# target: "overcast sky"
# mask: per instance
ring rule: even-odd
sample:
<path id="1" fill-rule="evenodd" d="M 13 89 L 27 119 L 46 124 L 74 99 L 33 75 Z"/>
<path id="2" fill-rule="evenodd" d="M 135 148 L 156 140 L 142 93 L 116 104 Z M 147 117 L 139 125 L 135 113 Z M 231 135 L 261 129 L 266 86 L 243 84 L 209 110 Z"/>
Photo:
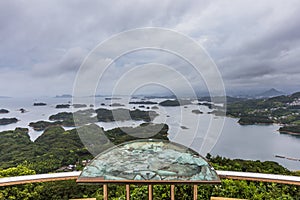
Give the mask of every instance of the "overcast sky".
<path id="1" fill-rule="evenodd" d="M 300 0 L 274 0 L 248 1 L 244 0 L 234 1 L 203 1 L 197 0 L 193 1 L 155 0 L 148 1 L 134 0 L 119 1 L 51 0 L 46 1 L 34 0 L 1 0 L 0 8 L 0 96 L 32 96 L 47 95 L 51 96 L 64 93 L 71 94 L 76 74 L 83 60 L 94 47 L 114 34 L 134 28 L 153 27 L 161 27 L 171 29 L 187 35 L 203 46 L 219 68 L 228 92 L 237 91 L 261 90 L 275 88 L 287 92 L 300 91 Z M 121 62 L 112 66 L 114 75 L 122 72 L 122 63 L 128 67 L 128 63 Z M 109 80 L 117 79 L 117 76 L 112 76 L 102 87 L 110 88 Z M 129 55 L 132 64 L 135 57 Z M 166 56 L 158 60 L 168 59 L 170 57 Z M 144 53 L 146 61 L 147 52 Z M 159 54 L 148 54 L 154 56 Z"/>

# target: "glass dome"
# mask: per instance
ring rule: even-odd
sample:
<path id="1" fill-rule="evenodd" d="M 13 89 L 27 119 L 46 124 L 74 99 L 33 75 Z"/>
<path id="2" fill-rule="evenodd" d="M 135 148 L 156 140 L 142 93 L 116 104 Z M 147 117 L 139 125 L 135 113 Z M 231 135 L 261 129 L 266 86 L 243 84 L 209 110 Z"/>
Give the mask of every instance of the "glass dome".
<path id="1" fill-rule="evenodd" d="M 193 150 L 178 144 L 169 141 L 148 139 L 149 140 L 137 140 L 121 144 L 111 148 L 101 153 L 92 160 L 83 170 L 77 181 L 82 183 L 87 182 L 87 183 L 112 182 L 125 182 L 130 181 L 137 182 L 141 181 L 152 182 L 200 182 L 219 183 L 220 179 L 215 171 L 202 156 Z"/>

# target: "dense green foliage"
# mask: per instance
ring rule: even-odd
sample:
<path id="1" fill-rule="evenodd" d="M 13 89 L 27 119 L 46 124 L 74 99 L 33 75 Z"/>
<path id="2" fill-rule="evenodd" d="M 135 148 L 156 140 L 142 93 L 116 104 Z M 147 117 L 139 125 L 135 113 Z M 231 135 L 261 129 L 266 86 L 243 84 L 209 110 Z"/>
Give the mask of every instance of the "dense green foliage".
<path id="1" fill-rule="evenodd" d="M 30 141 L 27 130 L 19 128 L 13 131 L 5 131 L 0 133 L 0 167 L 8 169 L 0 170 L 0 177 L 21 175 L 52 172 L 65 165 L 74 164 L 83 159 L 91 159 L 92 157 L 85 147 L 82 144 L 75 129 L 66 131 L 60 126 L 54 126 L 46 129 L 42 135 L 34 142 Z M 212 196 L 218 196 L 242 198 L 253 199 L 296 199 L 300 196 L 299 191 L 300 187 L 289 185 L 243 181 L 223 180 L 221 185 L 200 185 L 198 191 L 199 199 L 208 199 Z M 98 186 L 89 186 L 78 185 L 73 181 L 59 181 L 57 182 L 39 183 L 4 187 L 0 188 L 0 200 L 13 199 L 64 199 L 86 197 L 95 197 L 102 200 L 102 188 Z M 268 162 L 237 160 L 233 160 L 220 157 L 219 156 L 212 158 L 208 154 L 209 161 L 216 169 L 225 170 L 268 173 L 292 175 L 299 175 L 299 173 L 292 172 L 274 162 L 266 161 Z M 135 128 L 118 128 L 108 131 L 104 131 L 99 127 L 95 130 L 96 125 L 83 126 L 80 131 L 84 133 L 90 133 L 94 131 L 102 130 L 107 137 L 116 144 L 134 139 L 133 137 L 124 133 L 129 131 L 133 133 L 147 132 L 162 126 L 163 128 L 160 133 L 155 135 L 151 138 L 167 139 L 167 133 L 168 129 L 167 125 L 156 125 L 147 123 Z M 109 185 L 109 199 L 125 199 L 125 188 L 121 185 Z M 169 186 L 165 185 L 156 185 L 154 188 L 154 199 L 170 199 Z M 192 199 L 192 187 L 188 185 L 178 185 L 176 188 L 176 196 L 181 199 Z M 147 198 L 147 187 L 131 185 L 131 199 L 142 199 Z"/>
<path id="2" fill-rule="evenodd" d="M 157 124 L 146 123 L 134 128 L 129 127 L 117 128 L 107 131 L 105 131 L 95 124 L 84 126 L 78 129 L 82 134 L 87 135 L 93 143 L 88 146 L 83 146 L 81 139 L 78 135 L 76 129 L 66 131 L 60 126 L 52 126 L 47 128 L 42 135 L 33 142 L 30 139 L 28 133 L 28 129 L 24 129 L 18 128 L 13 131 L 8 131 L 0 132 L 0 167 L 5 168 L 17 166 L 17 165 L 26 163 L 27 166 L 39 173 L 45 173 L 54 171 L 64 166 L 73 165 L 77 164 L 80 170 L 80 164 L 82 160 L 92 159 L 92 156 L 87 149 L 88 148 L 97 146 L 104 147 L 108 140 L 117 145 L 124 142 L 136 139 L 135 134 L 142 134 L 147 135 L 148 138 L 162 139 L 167 140 L 168 125 L 162 124 Z M 99 141 L 98 135 L 100 130 L 106 137 L 99 138 L 104 141 Z"/>
<path id="3" fill-rule="evenodd" d="M 235 171 L 252 172 L 265 173 L 276 174 L 295 175 L 294 173 L 288 170 L 277 163 L 273 161 L 264 161 L 264 162 L 257 160 L 258 161 L 247 160 L 235 159 L 231 159 L 225 158 L 218 156 L 211 158 L 211 156 L 208 154 L 207 158 L 210 158 L 209 160 L 212 165 L 215 169 L 222 170 Z"/>
<path id="4" fill-rule="evenodd" d="M 34 152 L 31 152 L 32 148 L 28 148 L 31 144 L 31 142 L 28 134 L 28 129 L 24 129 L 18 128 L 13 131 L 4 131 L 0 133 L 0 157 L 1 163 L 0 161 L 1 166 L 0 167 L 4 168 L 16 166 L 24 161 L 22 157 L 23 157 L 24 154 L 33 154 L 34 156 Z"/>
<path id="5" fill-rule="evenodd" d="M 284 95 L 270 98 L 262 99 L 243 99 L 227 97 L 227 111 L 226 115 L 232 117 L 240 118 L 238 122 L 242 125 L 265 124 L 270 124 L 275 123 L 282 124 L 288 128 L 285 127 L 280 130 L 285 130 L 285 132 L 292 132 L 297 133 L 297 128 L 296 126 L 300 125 L 300 116 L 299 107 L 300 109 L 299 100 L 300 92 L 285 96 Z M 218 108 L 208 103 L 208 107 L 215 110 L 210 113 L 218 115 L 222 108 Z M 208 97 L 205 97 L 198 100 L 204 100 L 209 102 L 212 100 Z M 206 104 L 200 103 L 201 106 Z"/>
<path id="6" fill-rule="evenodd" d="M 72 198 L 77 198 L 98 195 L 95 193 L 100 193 L 102 190 L 97 186 L 80 186 L 75 183 L 75 181 L 60 181 L 56 182 L 39 183 L 19 185 L 0 187 L 0 200 L 56 200 L 60 200 Z M 10 168 L 3 170 L 0 169 L 0 177 L 20 176 L 25 175 L 30 175 L 35 174 L 35 171 L 21 165 Z"/>
<path id="7" fill-rule="evenodd" d="M 69 112 L 61 112 L 50 116 L 49 119 L 50 120 L 58 122 L 62 123 L 60 124 L 67 127 L 74 127 L 75 125 L 79 126 L 87 124 L 96 122 L 97 120 L 97 118 L 92 116 L 96 112 L 92 109 L 86 109 L 84 110 L 80 110 L 73 113 Z"/>
<path id="8" fill-rule="evenodd" d="M 47 128 L 42 135 L 34 142 L 32 142 L 27 134 L 28 130 L 18 128 L 14 131 L 5 131 L 0 133 L 0 167 L 4 168 L 16 166 L 20 164 L 24 164 L 39 173 L 44 173 L 53 171 L 64 165 L 75 164 L 80 159 L 84 159 L 91 158 L 91 156 L 82 143 L 75 130 L 65 131 L 60 125 Z"/>
<path id="9" fill-rule="evenodd" d="M 17 200 L 21 199 L 23 200 L 36 199 L 40 196 L 39 194 L 41 190 L 40 184 L 32 185 L 34 184 L 27 184 L 25 185 L 1 187 L 0 188 L 0 200 Z M 13 176 L 30 175 L 35 174 L 35 171 L 27 168 L 23 166 L 19 166 L 15 167 L 3 170 L 0 169 L 0 177 L 8 177 Z"/>
<path id="10" fill-rule="evenodd" d="M 120 144 L 124 142 L 129 141 L 136 139 L 138 138 L 136 137 L 143 135 L 143 137 L 149 139 L 147 138 L 157 139 L 168 140 L 168 126 L 165 124 L 159 124 L 143 123 L 138 127 L 134 128 L 130 127 L 114 128 L 116 129 L 109 130 L 106 132 L 106 136 L 111 139 L 109 140 L 115 144 Z M 126 134 L 129 133 L 131 134 Z"/>
<path id="11" fill-rule="evenodd" d="M 298 186 L 270 183 L 266 183 L 250 181 L 242 181 L 223 179 L 221 185 L 198 185 L 198 199 L 208 200 L 211 196 L 215 196 L 241 198 L 258 200 L 265 199 L 299 199 L 300 195 L 300 187 Z M 73 181 L 58 181 L 56 182 L 51 182 L 30 184 L 14 186 L 9 186 L 0 188 L 0 200 L 13 199 L 45 199 L 66 200 L 72 198 L 82 198 L 93 197 L 99 200 L 103 199 L 102 187 L 98 185 L 78 185 Z M 216 169 L 242 171 L 246 171 L 268 173 L 272 173 L 292 175 L 297 175 L 297 173 L 291 172 L 274 162 L 247 161 L 241 160 L 232 160 L 220 157 L 209 158 L 211 163 Z M 191 185 L 176 185 L 175 191 L 176 199 L 192 200 L 193 189 Z M 170 185 L 155 185 L 153 189 L 154 199 L 157 200 L 166 200 L 170 199 Z M 36 172 L 23 166 L 16 167 L 4 170 L 0 170 L 0 176 L 9 176 L 33 174 Z M 125 185 L 117 185 L 109 184 L 109 199 L 117 200 L 118 199 L 125 199 Z M 131 199 L 147 199 L 148 189 L 147 191 L 147 186 L 137 185 L 131 185 L 130 187 Z"/>
<path id="12" fill-rule="evenodd" d="M 168 126 L 165 124 L 160 124 L 144 123 L 139 126 L 134 128 L 130 127 L 125 127 L 117 128 L 105 131 L 97 125 L 93 124 L 81 127 L 81 128 L 77 129 L 81 136 L 81 140 L 85 142 L 85 147 L 91 152 L 96 155 L 113 146 L 126 142 L 138 139 L 143 135 L 147 138 L 159 139 L 168 140 Z"/>
<path id="13" fill-rule="evenodd" d="M 241 118 L 240 123 L 243 124 L 271 123 L 290 124 L 296 123 L 300 118 L 299 111 L 296 106 L 290 106 L 294 101 L 298 100 L 298 93 L 287 96 L 283 95 L 266 99 L 251 99 L 239 101 L 236 101 L 227 105 L 227 115 L 230 116 Z"/>
<path id="14" fill-rule="evenodd" d="M 31 127 L 36 131 L 41 131 L 45 130 L 48 127 L 53 126 L 62 125 L 62 122 L 58 121 L 53 122 L 43 121 L 39 121 L 35 122 L 30 122 L 29 125 Z"/>
<path id="15" fill-rule="evenodd" d="M 261 115 L 252 115 L 250 116 L 241 116 L 241 117 L 238 122 L 239 124 L 244 125 L 261 124 L 272 124 L 273 122 L 273 120 L 269 119 L 269 117 Z"/>
<path id="16" fill-rule="evenodd" d="M 158 114 L 153 111 L 144 111 L 136 109 L 136 110 L 121 109 L 117 109 L 111 110 L 101 108 L 96 110 L 90 109 L 80 110 L 73 113 L 69 112 L 62 112 L 49 116 L 50 123 L 49 121 L 42 121 L 32 122 L 28 125 L 34 128 L 33 129 L 38 131 L 42 131 L 49 127 L 59 125 L 67 127 L 81 126 L 87 124 L 98 122 L 111 122 L 116 121 L 137 120 L 142 120 L 146 122 L 152 121 Z M 78 105 L 81 106 L 81 104 Z M 96 114 L 96 116 L 93 115 Z"/>
<path id="17" fill-rule="evenodd" d="M 24 166 L 20 165 L 18 165 L 18 166 L 2 170 L 0 170 L 0 178 L 5 177 L 20 176 L 27 175 L 31 175 L 36 174 L 35 171 L 28 168 Z"/>
<path id="18" fill-rule="evenodd" d="M 134 110 L 122 109 L 122 108 L 111 110 L 100 108 L 95 110 L 97 114 L 97 117 L 98 121 L 103 122 L 121 121 L 132 120 L 137 121 L 142 120 L 146 122 L 149 122 L 157 116 L 159 115 L 156 112 L 152 111 L 147 111 L 137 110 L 139 109 Z"/>

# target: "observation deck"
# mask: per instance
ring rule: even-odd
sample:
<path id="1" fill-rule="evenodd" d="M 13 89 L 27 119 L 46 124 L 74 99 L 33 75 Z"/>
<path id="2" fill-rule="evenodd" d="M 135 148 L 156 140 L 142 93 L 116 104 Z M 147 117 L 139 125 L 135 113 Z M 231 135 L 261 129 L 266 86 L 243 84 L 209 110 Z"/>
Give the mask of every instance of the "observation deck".
<path id="1" fill-rule="evenodd" d="M 279 175 L 271 174 L 258 173 L 244 172 L 228 171 L 216 170 L 217 173 L 221 179 L 225 179 L 242 180 L 251 181 L 268 182 L 284 184 L 288 184 L 300 186 L 300 177 L 296 176 Z M 7 186 L 32 183 L 43 182 L 55 181 L 72 180 L 77 180 L 81 173 L 81 171 L 76 171 L 72 172 L 67 172 L 47 174 L 27 175 L 23 176 L 11 177 L 0 178 L 0 187 Z M 142 182 L 138 180 L 138 184 L 144 184 L 148 185 L 148 195 L 149 199 L 153 199 L 153 185 L 158 183 L 154 182 L 152 183 L 148 181 Z M 177 181 L 171 184 L 171 200 L 174 200 L 176 195 L 175 192 L 175 185 L 180 184 L 186 184 L 186 182 Z M 103 183 L 98 183 L 103 186 L 103 199 L 108 200 L 108 182 Z M 126 199 L 129 200 L 130 198 L 130 186 L 128 182 L 120 182 L 119 180 L 118 184 L 122 184 L 126 185 Z M 197 198 L 198 184 L 193 184 L 194 189 L 194 193 L 193 198 L 196 200 Z M 134 181 L 131 181 L 130 184 L 136 184 Z"/>

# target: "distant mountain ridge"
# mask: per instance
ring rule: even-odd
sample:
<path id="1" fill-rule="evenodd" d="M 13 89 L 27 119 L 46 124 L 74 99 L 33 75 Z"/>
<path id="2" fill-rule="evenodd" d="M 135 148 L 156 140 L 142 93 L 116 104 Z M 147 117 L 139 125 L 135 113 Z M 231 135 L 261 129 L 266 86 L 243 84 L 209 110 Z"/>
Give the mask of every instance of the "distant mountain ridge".
<path id="1" fill-rule="evenodd" d="M 279 91 L 274 88 L 272 88 L 266 91 L 255 95 L 256 97 L 260 98 L 273 97 L 283 95 L 287 95 L 283 92 Z"/>

